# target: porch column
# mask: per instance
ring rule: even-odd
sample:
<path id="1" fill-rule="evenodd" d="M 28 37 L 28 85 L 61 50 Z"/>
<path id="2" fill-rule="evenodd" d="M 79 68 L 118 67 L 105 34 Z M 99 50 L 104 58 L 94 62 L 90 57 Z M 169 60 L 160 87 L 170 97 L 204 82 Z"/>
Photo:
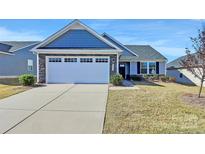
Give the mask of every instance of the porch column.
<path id="1" fill-rule="evenodd" d="M 119 53 L 117 53 L 117 71 L 116 71 L 118 75 L 119 73 Z"/>

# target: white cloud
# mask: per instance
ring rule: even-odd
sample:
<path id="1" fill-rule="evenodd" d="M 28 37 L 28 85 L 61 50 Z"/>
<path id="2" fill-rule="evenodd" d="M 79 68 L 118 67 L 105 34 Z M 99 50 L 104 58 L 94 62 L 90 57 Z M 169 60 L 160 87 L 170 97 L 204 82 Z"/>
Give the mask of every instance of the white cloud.
<path id="1" fill-rule="evenodd" d="M 35 32 L 31 31 L 14 31 L 9 29 L 5 27 L 0 27 L 0 41 L 38 41 L 44 39 L 44 37 L 40 35 Z"/>

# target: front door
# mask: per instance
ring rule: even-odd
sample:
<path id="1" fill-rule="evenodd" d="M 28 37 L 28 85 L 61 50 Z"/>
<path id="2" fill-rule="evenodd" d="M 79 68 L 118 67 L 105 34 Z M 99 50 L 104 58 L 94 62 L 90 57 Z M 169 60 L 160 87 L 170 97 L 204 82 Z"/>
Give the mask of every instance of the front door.
<path id="1" fill-rule="evenodd" d="M 119 72 L 123 77 L 125 80 L 125 64 L 120 64 L 119 71 Z"/>

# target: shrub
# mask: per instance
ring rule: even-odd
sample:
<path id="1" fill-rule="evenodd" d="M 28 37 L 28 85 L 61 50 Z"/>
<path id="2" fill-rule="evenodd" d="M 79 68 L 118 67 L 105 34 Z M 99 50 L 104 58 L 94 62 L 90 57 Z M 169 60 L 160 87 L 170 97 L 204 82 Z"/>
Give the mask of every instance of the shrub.
<path id="1" fill-rule="evenodd" d="M 155 75 L 157 74 L 153 75 L 153 80 L 159 80 L 159 75 Z"/>
<path id="2" fill-rule="evenodd" d="M 159 80 L 159 75 L 155 75 L 149 74 L 151 75 L 146 75 L 142 76 L 145 78 L 143 79 L 154 81 L 155 80 Z"/>
<path id="3" fill-rule="evenodd" d="M 149 75 L 143 75 L 143 78 L 149 80 Z"/>
<path id="4" fill-rule="evenodd" d="M 176 82 L 176 78 L 174 77 L 169 77 L 169 82 Z"/>
<path id="5" fill-rule="evenodd" d="M 130 78 L 131 80 L 136 81 L 142 81 L 142 77 L 137 75 L 131 75 Z"/>
<path id="6" fill-rule="evenodd" d="M 19 77 L 19 83 L 25 86 L 30 86 L 34 85 L 34 83 L 35 79 L 33 75 L 29 74 L 24 74 L 20 76 Z"/>
<path id="7" fill-rule="evenodd" d="M 160 80 L 163 82 L 168 82 L 169 81 L 169 77 L 167 76 L 160 76 Z"/>
<path id="8" fill-rule="evenodd" d="M 111 77 L 111 83 L 114 85 L 121 85 L 123 80 L 123 79 L 122 75 L 118 74 L 114 75 Z"/>

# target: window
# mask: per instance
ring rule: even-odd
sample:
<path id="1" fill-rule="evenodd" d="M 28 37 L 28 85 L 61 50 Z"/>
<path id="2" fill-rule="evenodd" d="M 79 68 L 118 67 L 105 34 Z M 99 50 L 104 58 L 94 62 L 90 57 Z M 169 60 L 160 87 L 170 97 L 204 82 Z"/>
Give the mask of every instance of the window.
<path id="1" fill-rule="evenodd" d="M 154 62 L 149 62 L 149 74 L 156 74 L 156 63 Z"/>
<path id="2" fill-rule="evenodd" d="M 181 77 L 179 78 L 183 78 L 183 74 L 181 72 L 179 76 Z"/>
<path id="3" fill-rule="evenodd" d="M 96 58 L 95 62 L 98 63 L 108 63 L 108 58 Z"/>
<path id="4" fill-rule="evenodd" d="M 147 63 L 148 62 L 141 62 L 141 74 L 147 74 L 147 65 L 148 67 Z"/>
<path id="5" fill-rule="evenodd" d="M 49 62 L 61 62 L 61 58 L 49 58 Z"/>
<path id="6" fill-rule="evenodd" d="M 77 62 L 77 58 L 64 58 L 64 62 Z"/>
<path id="7" fill-rule="evenodd" d="M 33 71 L 33 60 L 32 59 L 28 59 L 27 63 L 27 67 L 28 71 Z"/>
<path id="8" fill-rule="evenodd" d="M 80 58 L 80 62 L 83 63 L 92 63 L 93 61 L 93 59 L 91 58 Z"/>

